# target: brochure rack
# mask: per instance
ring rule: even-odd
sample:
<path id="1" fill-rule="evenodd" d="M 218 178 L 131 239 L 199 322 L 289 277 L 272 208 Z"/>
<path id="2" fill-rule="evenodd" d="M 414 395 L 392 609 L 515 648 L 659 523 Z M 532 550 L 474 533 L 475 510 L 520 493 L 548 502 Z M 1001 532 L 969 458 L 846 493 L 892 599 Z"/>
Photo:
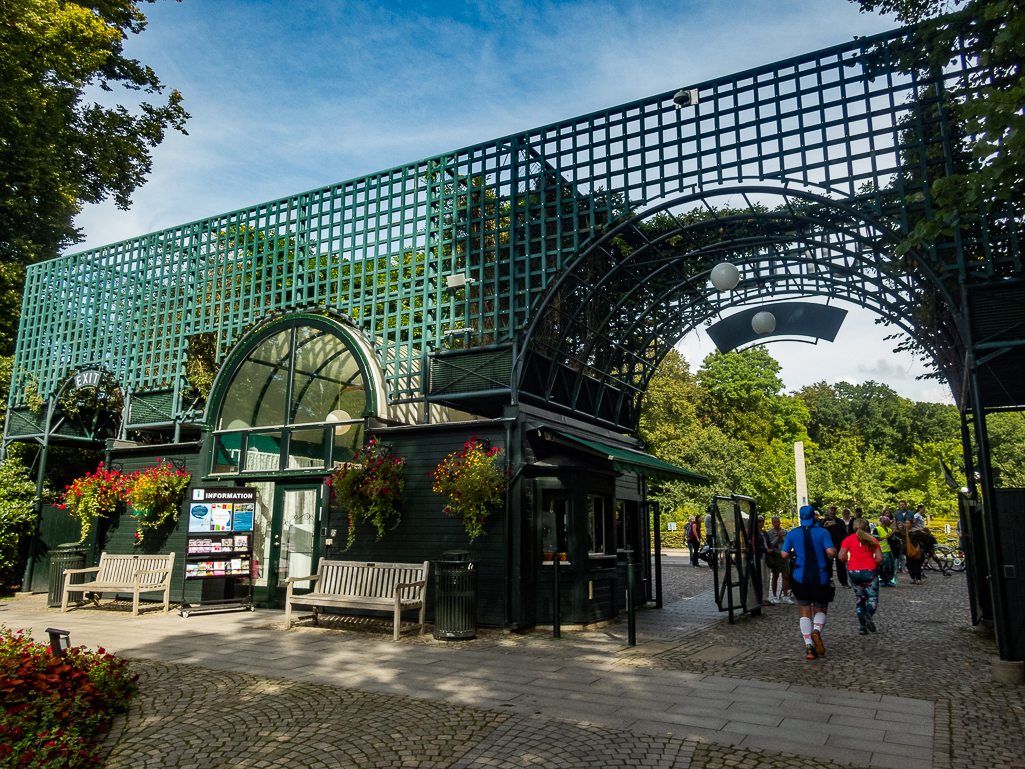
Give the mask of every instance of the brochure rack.
<path id="1" fill-rule="evenodd" d="M 235 487 L 193 489 L 189 510 L 186 555 L 180 614 L 184 619 L 192 613 L 253 610 L 254 540 L 255 490 Z M 186 588 L 189 583 L 216 581 L 223 586 L 220 598 L 206 598 L 211 591 L 204 588 L 202 600 L 190 602 L 186 600 Z"/>

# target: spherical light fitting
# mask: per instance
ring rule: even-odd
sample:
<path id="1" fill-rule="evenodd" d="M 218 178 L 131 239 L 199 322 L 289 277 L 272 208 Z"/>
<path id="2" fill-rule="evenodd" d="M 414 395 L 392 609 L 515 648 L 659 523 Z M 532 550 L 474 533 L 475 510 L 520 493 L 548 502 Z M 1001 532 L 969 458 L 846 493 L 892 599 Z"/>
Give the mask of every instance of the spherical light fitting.
<path id="1" fill-rule="evenodd" d="M 753 315 L 751 322 L 752 330 L 759 335 L 766 335 L 772 333 L 776 326 L 776 320 L 774 316 L 771 312 L 763 311 Z"/>
<path id="2" fill-rule="evenodd" d="M 730 291 L 738 285 L 740 278 L 740 274 L 738 269 L 733 263 L 727 262 L 721 262 L 713 268 L 710 275 L 710 279 L 714 287 L 719 291 Z"/>

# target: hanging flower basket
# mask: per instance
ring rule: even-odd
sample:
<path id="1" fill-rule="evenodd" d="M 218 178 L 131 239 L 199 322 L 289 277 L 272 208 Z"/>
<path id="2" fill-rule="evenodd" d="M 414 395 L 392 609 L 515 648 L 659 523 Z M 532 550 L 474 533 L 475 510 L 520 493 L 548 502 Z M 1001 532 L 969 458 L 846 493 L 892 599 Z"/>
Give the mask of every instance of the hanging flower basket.
<path id="1" fill-rule="evenodd" d="M 465 443 L 461 451 L 454 452 L 439 464 L 433 475 L 434 479 L 433 490 L 448 498 L 444 513 L 462 516 L 464 526 L 471 542 L 485 533 L 483 527 L 485 519 L 492 513 L 502 507 L 508 486 L 508 472 L 498 465 L 502 451 L 497 447 L 486 449 L 475 436 Z"/>
<path id="2" fill-rule="evenodd" d="M 154 529 L 162 526 L 170 521 L 177 521 L 181 508 L 182 497 L 191 480 L 191 474 L 177 469 L 170 463 L 162 463 L 158 465 L 132 474 L 129 491 L 126 500 L 130 506 L 136 522 L 137 530 L 135 536 L 137 544 L 141 543 L 145 535 L 146 529 Z"/>
<path id="3" fill-rule="evenodd" d="M 359 521 L 369 520 L 376 528 L 378 541 L 386 531 L 395 528 L 401 520 L 397 503 L 404 489 L 404 473 L 405 459 L 392 457 L 389 449 L 371 436 L 368 447 L 361 452 L 356 452 L 352 462 L 343 463 L 327 481 L 334 501 L 346 510 L 348 518 L 348 536 L 346 549 L 350 549 L 355 540 L 355 524 Z"/>
<path id="4" fill-rule="evenodd" d="M 75 480 L 67 486 L 58 507 L 70 511 L 71 515 L 79 519 L 82 533 L 79 543 L 84 542 L 91 530 L 93 519 L 110 516 L 116 511 L 119 504 L 125 501 L 131 486 L 132 478 L 117 471 L 108 471 L 101 462 L 96 471 Z"/>

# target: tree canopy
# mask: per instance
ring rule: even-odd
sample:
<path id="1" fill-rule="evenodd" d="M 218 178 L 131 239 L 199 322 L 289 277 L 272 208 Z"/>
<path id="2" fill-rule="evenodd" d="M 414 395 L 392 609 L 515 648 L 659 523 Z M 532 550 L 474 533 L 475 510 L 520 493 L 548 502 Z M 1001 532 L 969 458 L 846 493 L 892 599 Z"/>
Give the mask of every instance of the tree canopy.
<path id="1" fill-rule="evenodd" d="M 930 191 L 933 204 L 933 218 L 919 222 L 901 246 L 901 251 L 959 227 L 965 227 L 978 218 L 980 207 L 992 211 L 1009 204 L 1020 213 L 1025 187 L 1025 73 L 1021 72 L 1025 55 L 1025 11 L 1018 0 L 850 0 L 859 4 L 863 12 L 895 13 L 901 23 L 917 25 L 908 45 L 898 52 L 903 68 L 940 70 L 959 55 L 959 42 L 978 58 L 979 68 L 966 73 L 948 89 L 946 107 L 961 136 L 967 165 L 933 182 Z"/>
<path id="2" fill-rule="evenodd" d="M 98 0 L 78 2 L 63 0 L 6 0 L 0 4 L 0 266 L 0 301 L 5 310 L 20 292 L 23 265 L 56 256 L 59 250 L 82 239 L 72 220 L 85 204 L 112 198 L 119 208 L 128 209 L 133 191 L 144 182 L 152 166 L 151 152 L 164 138 L 166 129 L 183 130 L 189 116 L 182 106 L 182 94 L 172 89 L 162 104 L 137 103 L 132 110 L 121 104 L 106 106 L 85 98 L 91 86 L 110 92 L 115 85 L 145 95 L 161 95 L 165 89 L 153 69 L 123 54 L 126 36 L 142 32 L 147 22 L 137 0 Z M 12 320 L 5 311 L 0 341 L 10 343 L 18 310 Z"/>
<path id="3" fill-rule="evenodd" d="M 641 434 L 651 454 L 710 476 L 711 489 L 680 483 L 653 484 L 650 496 L 660 502 L 664 520 L 684 521 L 687 515 L 703 512 L 713 494 L 746 494 L 755 498 L 762 513 L 789 515 L 794 484 L 794 441 L 805 442 L 809 492 L 813 505 L 860 506 L 872 515 L 904 498 L 912 504 L 925 504 L 930 515 L 953 516 L 957 510 L 956 494 L 944 483 L 940 461 L 952 469 L 958 482 L 964 484 L 964 466 L 960 440 L 960 418 L 954 405 L 910 401 L 885 384 L 870 381 L 857 384 L 819 382 L 792 393 L 784 393 L 778 364 L 764 347 L 708 356 L 694 375 L 685 359 L 675 351 L 666 358 L 651 381 L 642 405 Z M 987 416 L 997 487 L 1025 485 L 1025 414 L 1001 413 Z"/>

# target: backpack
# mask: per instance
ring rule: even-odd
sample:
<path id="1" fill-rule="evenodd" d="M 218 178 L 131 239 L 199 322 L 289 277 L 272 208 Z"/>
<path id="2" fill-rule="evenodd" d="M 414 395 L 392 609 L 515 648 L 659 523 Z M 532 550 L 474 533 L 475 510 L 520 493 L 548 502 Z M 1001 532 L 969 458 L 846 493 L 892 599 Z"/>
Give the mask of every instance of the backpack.
<path id="1" fill-rule="evenodd" d="M 688 521 L 685 525 L 685 537 L 688 541 L 692 538 L 691 533 L 693 525 L 693 522 Z"/>
<path id="2" fill-rule="evenodd" d="M 916 560 L 921 557 L 921 549 L 917 544 L 911 541 L 909 534 L 905 531 L 906 553 L 906 557 L 912 560 Z"/>

